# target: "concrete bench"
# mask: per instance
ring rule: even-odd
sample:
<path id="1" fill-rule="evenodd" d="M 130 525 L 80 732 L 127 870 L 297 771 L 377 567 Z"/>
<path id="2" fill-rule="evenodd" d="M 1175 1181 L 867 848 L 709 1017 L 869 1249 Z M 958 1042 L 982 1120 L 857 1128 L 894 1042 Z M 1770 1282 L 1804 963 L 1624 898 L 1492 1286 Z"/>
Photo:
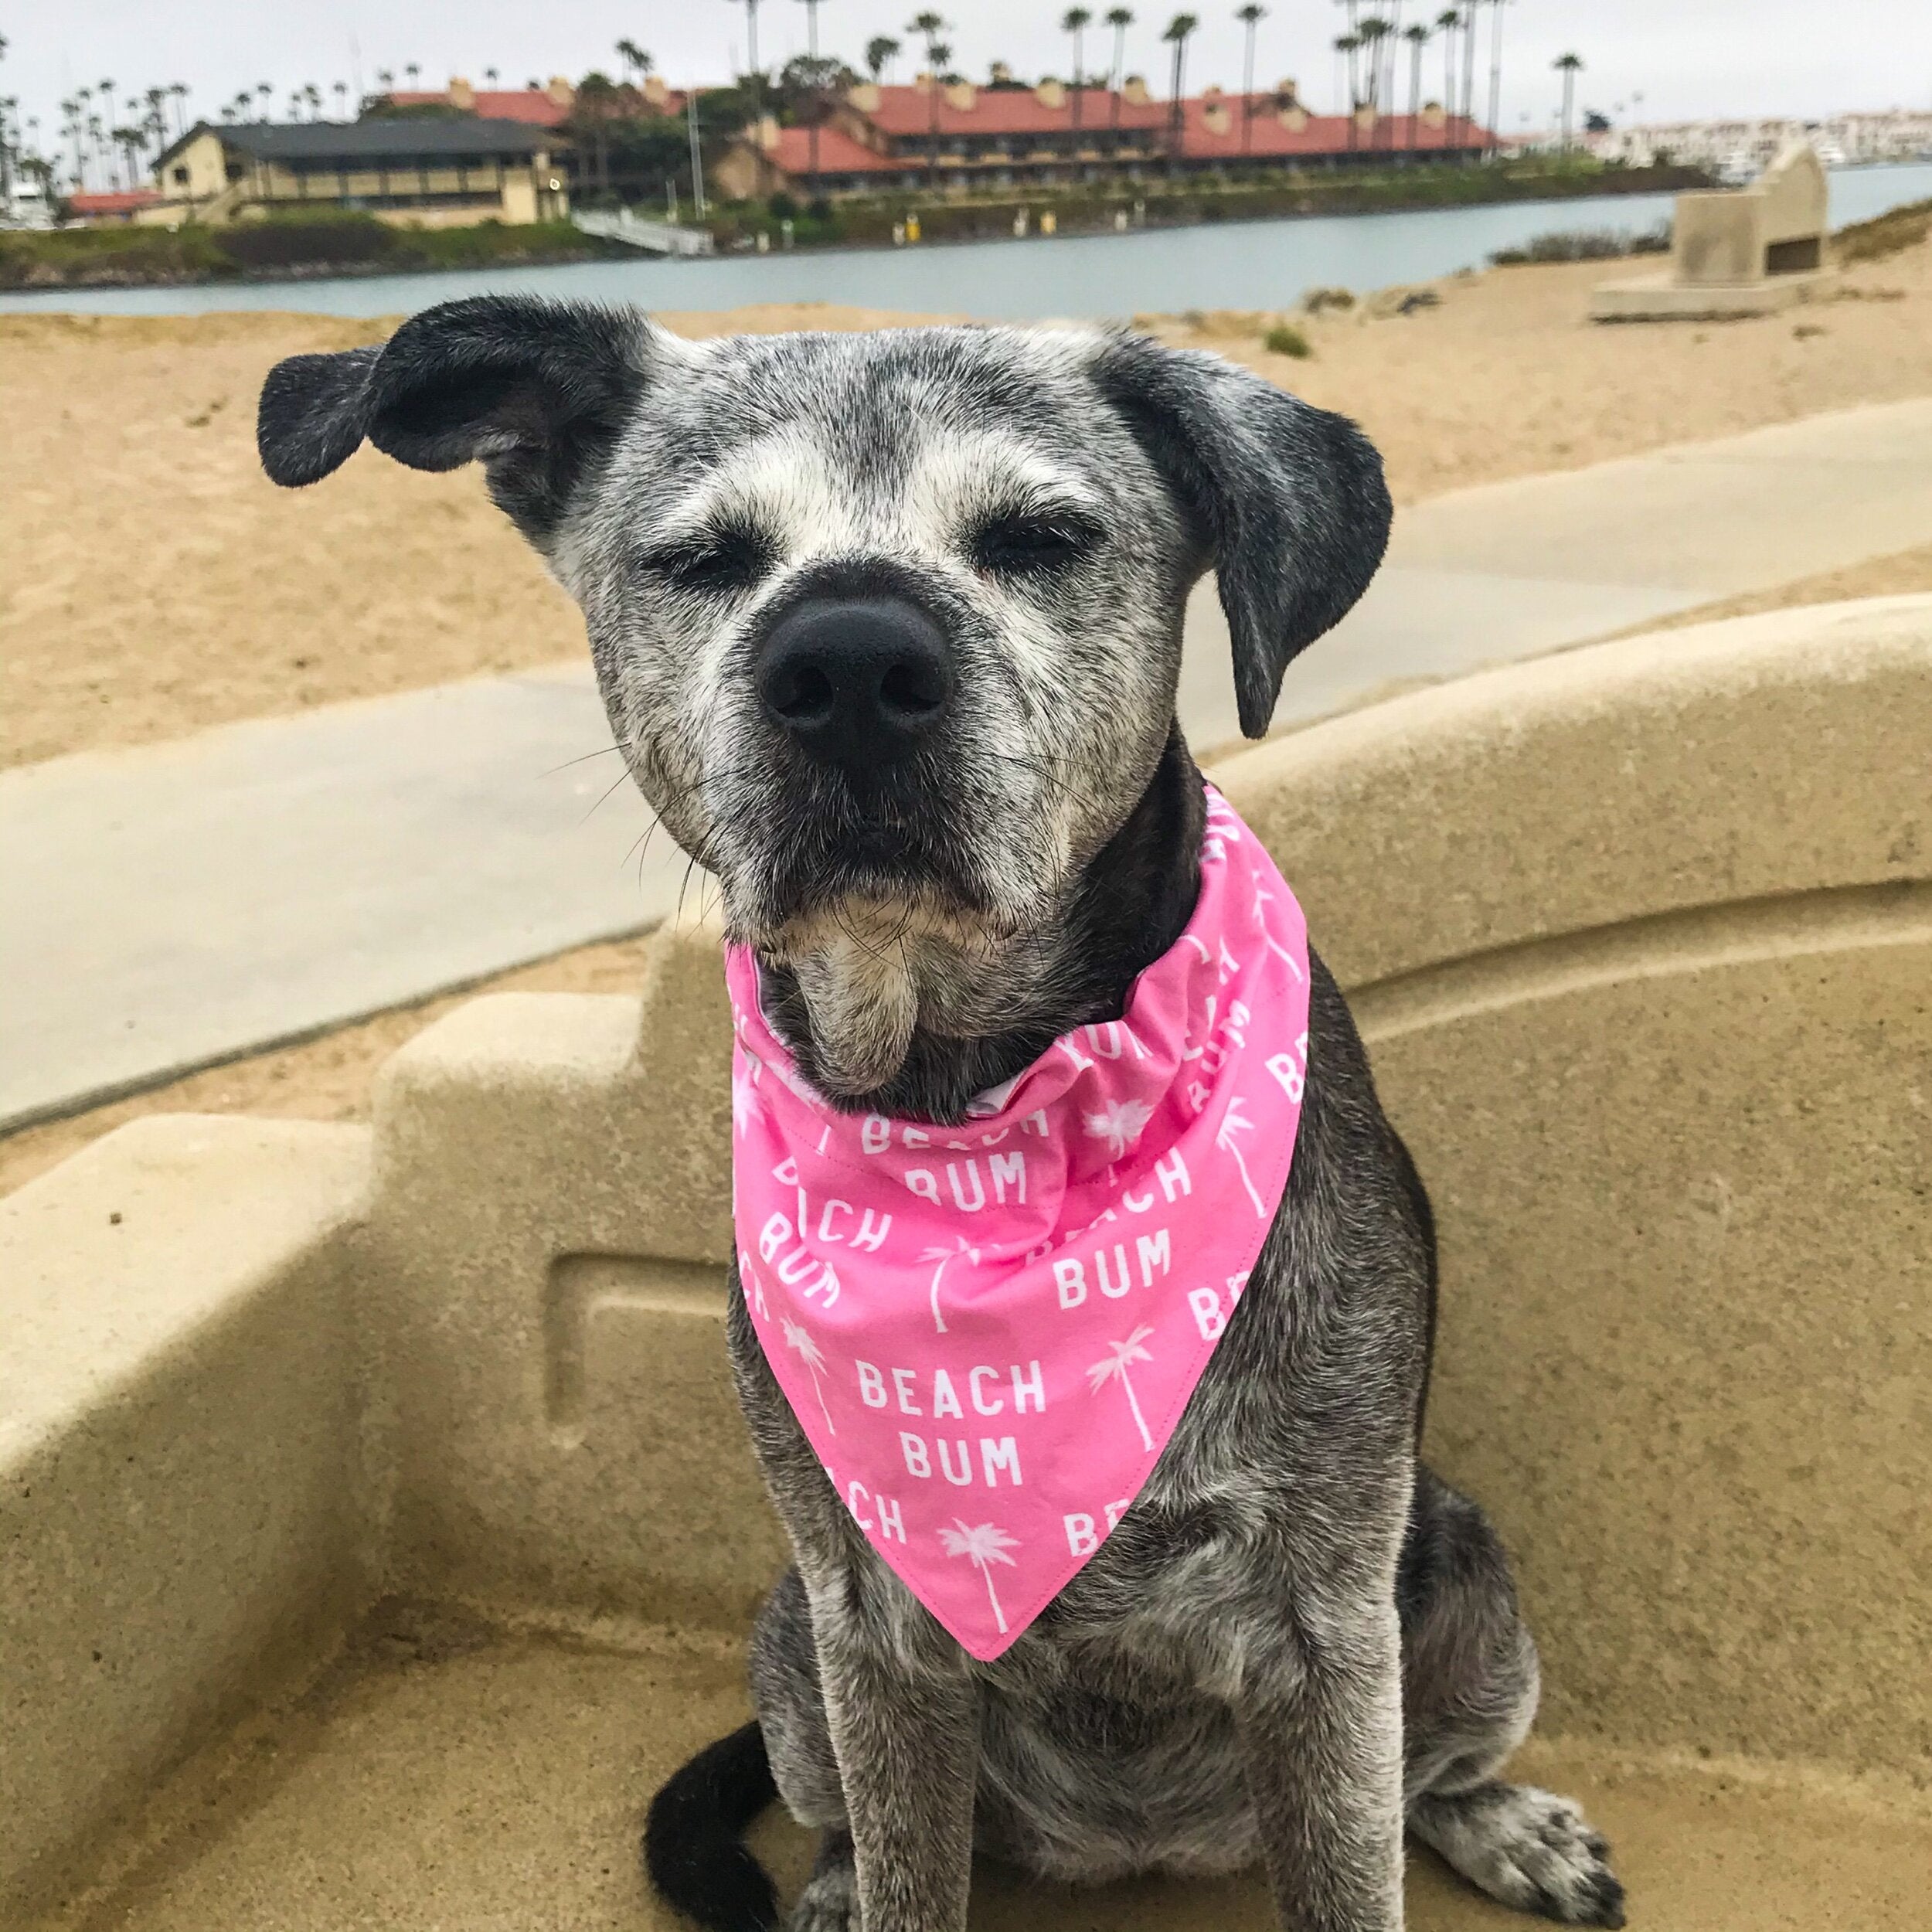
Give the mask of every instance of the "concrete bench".
<path id="1" fill-rule="evenodd" d="M 1546 1702 L 1526 1774 L 1577 1791 L 1617 1842 L 1639 1925 L 1920 1925 L 1932 1850 L 1932 1675 L 1925 1670 L 1932 1562 L 1932 597 L 1802 610 L 1587 648 L 1410 694 L 1242 752 L 1216 773 L 1294 879 L 1438 1205 L 1445 1287 L 1429 1454 L 1489 1505 L 1515 1554 L 1545 1661 Z M 128 1126 L 0 1204 L 0 1924 L 104 1923 L 151 1932 L 417 1923 L 665 1927 L 635 1869 L 634 1831 L 654 1784 L 685 1750 L 742 1716 L 738 1641 L 783 1554 L 732 1403 L 719 1334 L 728 1239 L 728 1029 L 713 933 L 661 933 L 638 998 L 510 995 L 480 998 L 423 1032 L 383 1073 L 372 1130 L 177 1117 Z M 1166 1885 L 1082 1901 L 1083 1924 L 1266 1926 L 1260 1888 Z M 1411 1923 L 1444 1927 L 1512 1923 L 1417 1855 Z M 988 1874 L 975 1926 L 1038 1925 L 1052 1903 Z M 760 1841 L 784 1874 L 801 1872 L 800 1836 L 773 1821 Z"/>

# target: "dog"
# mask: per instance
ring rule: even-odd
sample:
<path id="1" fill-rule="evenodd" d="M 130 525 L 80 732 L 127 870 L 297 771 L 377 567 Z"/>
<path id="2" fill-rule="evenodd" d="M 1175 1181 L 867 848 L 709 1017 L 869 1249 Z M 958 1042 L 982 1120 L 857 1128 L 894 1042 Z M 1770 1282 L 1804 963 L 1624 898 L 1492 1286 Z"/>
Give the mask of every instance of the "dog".
<path id="1" fill-rule="evenodd" d="M 486 297 L 419 314 L 383 346 L 283 362 L 264 386 L 258 444 L 275 482 L 313 484 L 366 441 L 420 470 L 483 462 L 490 493 L 582 607 L 610 724 L 634 779 L 679 845 L 720 882 L 729 934 L 757 952 L 765 1008 L 815 1091 L 837 1107 L 945 1125 L 1077 1025 L 1118 1016 L 1135 976 L 1177 940 L 1199 884 L 1204 787 L 1175 718 L 1185 599 L 1211 567 L 1229 621 L 1242 727 L 1264 733 L 1288 662 L 1350 609 L 1379 567 L 1392 513 L 1378 456 L 1360 430 L 1223 361 L 1119 331 L 957 328 L 682 342 L 629 311 Z M 1532 1725 L 1539 1669 L 1500 1543 L 1481 1511 L 1417 1459 L 1435 1314 L 1432 1213 L 1335 981 L 1311 952 L 1307 1090 L 1287 1186 L 1244 1294 L 1147 1484 L 1085 1567 L 995 1662 L 976 1663 L 873 1554 L 800 1429 L 734 1292 L 727 1327 L 731 1366 L 757 1454 L 796 1556 L 757 1617 L 750 1665 L 757 1719 L 677 1773 L 651 1808 L 645 1861 L 662 1893 L 699 1924 L 733 1932 L 776 1923 L 774 1888 L 739 1836 L 774 1794 L 821 1839 L 792 1928 L 818 1932 L 961 1932 L 975 1852 L 1057 1881 L 1266 1869 L 1284 1926 L 1313 1932 L 1391 1932 L 1402 1923 L 1405 1829 L 1495 1899 L 1570 1923 L 1624 1922 L 1604 1842 L 1569 1801 L 1496 1776 Z"/>

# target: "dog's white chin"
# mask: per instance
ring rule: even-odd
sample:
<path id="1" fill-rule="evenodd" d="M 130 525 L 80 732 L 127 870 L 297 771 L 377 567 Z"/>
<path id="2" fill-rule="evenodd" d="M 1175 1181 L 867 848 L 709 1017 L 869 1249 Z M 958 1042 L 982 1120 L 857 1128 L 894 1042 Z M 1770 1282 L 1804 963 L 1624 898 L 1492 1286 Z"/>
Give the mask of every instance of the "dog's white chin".
<path id="1" fill-rule="evenodd" d="M 832 1097 L 856 1099 L 889 1081 L 906 1060 L 920 1011 L 916 978 L 903 945 L 874 934 L 833 931 L 820 943 L 796 955 L 792 963 L 808 1013 L 817 1052 L 817 1080 Z"/>
<path id="2" fill-rule="evenodd" d="M 985 996 L 998 978 L 1013 934 L 994 921 L 929 900 L 853 896 L 791 920 L 757 944 L 762 954 L 791 968 L 807 1007 L 816 1056 L 816 1082 L 832 1098 L 859 1099 L 886 1083 L 903 1067 L 920 1022 L 941 1033 L 969 1035 L 988 1030 L 987 1015 L 1003 1013 L 1005 1002 Z"/>

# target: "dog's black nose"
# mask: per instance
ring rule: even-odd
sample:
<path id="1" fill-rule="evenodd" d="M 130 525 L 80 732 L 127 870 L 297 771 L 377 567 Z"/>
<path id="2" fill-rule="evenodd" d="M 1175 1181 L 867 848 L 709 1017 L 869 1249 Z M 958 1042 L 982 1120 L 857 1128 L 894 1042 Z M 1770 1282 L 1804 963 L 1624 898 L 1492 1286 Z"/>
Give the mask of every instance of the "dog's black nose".
<path id="1" fill-rule="evenodd" d="M 787 614 L 774 625 L 760 649 L 757 674 L 759 694 L 767 714 L 811 756 L 849 767 L 888 763 L 912 753 L 944 719 L 953 696 L 954 679 L 951 651 L 938 624 L 910 602 L 889 597 L 813 599 Z"/>

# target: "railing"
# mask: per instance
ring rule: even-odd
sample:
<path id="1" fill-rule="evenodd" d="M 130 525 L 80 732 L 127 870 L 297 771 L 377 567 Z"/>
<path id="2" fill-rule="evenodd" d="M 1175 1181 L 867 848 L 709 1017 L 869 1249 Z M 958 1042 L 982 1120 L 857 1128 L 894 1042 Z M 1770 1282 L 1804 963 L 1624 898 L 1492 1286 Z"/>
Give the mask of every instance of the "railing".
<path id="1" fill-rule="evenodd" d="M 713 239 L 708 231 L 642 218 L 628 208 L 613 212 L 577 212 L 572 216 L 575 225 L 583 233 L 617 241 L 644 252 L 675 257 L 689 257 L 711 255 L 714 251 Z"/>

